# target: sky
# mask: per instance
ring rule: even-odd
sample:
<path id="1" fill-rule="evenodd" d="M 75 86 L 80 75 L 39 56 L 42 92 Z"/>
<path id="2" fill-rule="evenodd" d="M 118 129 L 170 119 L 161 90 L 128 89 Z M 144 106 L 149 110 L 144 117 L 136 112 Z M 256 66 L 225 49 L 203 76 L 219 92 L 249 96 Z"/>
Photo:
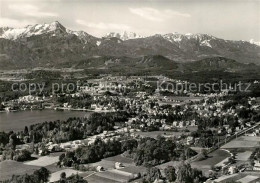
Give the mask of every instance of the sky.
<path id="1" fill-rule="evenodd" d="M 256 41 L 260 41 L 260 0 L 167 0 L 93 0 L 4 0 L 0 0 L 0 26 L 19 27 L 36 24 L 50 23 L 54 21 L 58 21 L 64 26 L 72 30 L 82 30 L 92 35 L 99 37 L 103 36 L 107 33 L 112 32 L 120 32 L 124 31 L 135 32 L 143 36 L 147 36 L 155 34 L 163 34 L 176 32 L 184 34 L 187 33 L 206 33 L 221 38 L 232 40 L 244 40 L 248 41 L 252 39 Z"/>

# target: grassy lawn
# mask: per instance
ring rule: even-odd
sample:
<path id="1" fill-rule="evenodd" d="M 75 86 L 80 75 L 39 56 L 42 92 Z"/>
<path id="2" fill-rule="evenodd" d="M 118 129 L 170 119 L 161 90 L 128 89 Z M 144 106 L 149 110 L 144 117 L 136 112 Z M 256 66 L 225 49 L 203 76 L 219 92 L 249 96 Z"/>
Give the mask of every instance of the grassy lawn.
<path id="1" fill-rule="evenodd" d="M 116 155 L 118 156 L 108 157 L 110 158 L 105 158 L 104 160 L 116 162 L 127 163 L 129 164 L 134 162 L 133 159 L 128 158 L 124 157 L 121 155 Z"/>
<path id="2" fill-rule="evenodd" d="M 252 137 L 246 136 L 242 136 L 238 138 L 233 140 L 230 142 L 221 147 L 222 148 L 226 149 L 231 148 L 253 148 L 260 147 L 260 137 Z"/>
<path id="3" fill-rule="evenodd" d="M 231 155 L 227 152 L 223 150 L 219 149 L 215 151 L 209 154 L 208 153 L 208 158 L 204 160 L 200 161 L 193 162 L 192 165 L 193 163 L 195 164 L 199 167 L 200 166 L 210 166 L 215 165 L 230 156 Z"/>
<path id="4" fill-rule="evenodd" d="M 118 182 L 127 182 L 131 177 L 132 176 L 128 176 L 120 174 L 116 172 L 114 172 L 110 170 L 104 172 L 100 172 L 94 175 L 96 175 L 96 176 L 105 178 L 111 180 Z"/>
<path id="5" fill-rule="evenodd" d="M 29 161 L 24 163 L 24 164 L 29 165 L 44 167 L 55 163 L 59 161 L 59 156 L 44 156 L 42 157 L 41 157 L 36 160 Z"/>
<path id="6" fill-rule="evenodd" d="M 119 170 L 124 171 L 130 173 L 136 174 L 141 173 L 141 174 L 147 171 L 145 170 L 148 169 L 142 166 L 138 166 L 132 165 L 133 166 L 129 166 L 121 169 Z"/>
<path id="7" fill-rule="evenodd" d="M 237 153 L 236 159 L 240 161 L 247 161 L 250 157 L 252 153 L 252 151 L 244 151 L 246 152 L 241 152 Z"/>
<path id="8" fill-rule="evenodd" d="M 94 171 L 88 171 L 80 173 L 80 176 L 85 177 L 86 177 L 94 173 L 97 173 Z"/>
<path id="9" fill-rule="evenodd" d="M 57 172 L 55 171 L 59 171 L 64 169 L 66 168 L 62 167 L 61 168 L 56 165 L 56 163 L 52 164 L 44 167 L 46 168 L 52 173 Z"/>
<path id="10" fill-rule="evenodd" d="M 108 169 L 115 168 L 115 164 L 116 162 L 120 162 L 124 164 L 123 165 L 127 167 L 127 166 L 134 165 L 134 163 L 132 159 L 127 158 L 120 155 L 116 155 L 118 156 L 115 156 L 103 159 L 100 161 L 95 163 L 87 164 L 86 166 L 94 167 L 96 168 L 98 166 L 102 166 L 106 169 Z"/>
<path id="11" fill-rule="evenodd" d="M 91 176 L 86 178 L 86 179 L 88 182 L 89 183 L 120 183 L 114 180 L 109 179 L 95 175 L 91 175 Z"/>
<path id="12" fill-rule="evenodd" d="M 41 167 L 36 166 L 26 165 L 21 162 L 14 161 L 10 160 L 5 160 L 7 161 L 0 162 L 0 181 L 8 179 L 12 177 L 12 175 L 22 175 L 27 173 L 28 174 L 32 174 L 34 171 L 39 169 Z"/>

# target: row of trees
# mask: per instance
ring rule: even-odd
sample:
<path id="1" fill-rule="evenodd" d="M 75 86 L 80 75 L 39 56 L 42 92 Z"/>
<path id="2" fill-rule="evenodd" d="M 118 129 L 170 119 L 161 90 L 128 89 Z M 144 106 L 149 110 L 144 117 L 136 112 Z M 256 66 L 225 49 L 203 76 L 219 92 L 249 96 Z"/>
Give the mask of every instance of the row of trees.
<path id="1" fill-rule="evenodd" d="M 195 151 L 180 144 L 176 144 L 173 139 L 166 139 L 162 137 L 158 137 L 158 139 L 148 138 L 148 137 L 142 139 L 138 141 L 134 139 L 122 141 L 111 141 L 105 142 L 98 138 L 92 145 L 80 147 L 73 151 L 69 151 L 61 155 L 59 158 L 58 166 L 63 166 L 79 168 L 78 167 L 79 164 L 83 164 L 96 162 L 104 158 L 120 154 L 124 152 L 125 155 L 133 159 L 137 166 L 142 165 L 149 167 L 153 166 L 173 160 L 184 160 L 189 158 L 197 154 Z"/>
<path id="2" fill-rule="evenodd" d="M 165 176 L 163 177 L 159 168 L 153 167 L 148 169 L 146 174 L 143 179 L 143 183 L 149 183 L 159 179 L 166 180 L 169 182 L 188 183 L 197 183 L 205 181 L 205 177 L 202 175 L 202 171 L 200 170 L 191 168 L 191 165 L 183 162 L 180 162 L 182 163 L 178 166 L 177 167 L 169 166 L 164 169 L 164 172 Z"/>

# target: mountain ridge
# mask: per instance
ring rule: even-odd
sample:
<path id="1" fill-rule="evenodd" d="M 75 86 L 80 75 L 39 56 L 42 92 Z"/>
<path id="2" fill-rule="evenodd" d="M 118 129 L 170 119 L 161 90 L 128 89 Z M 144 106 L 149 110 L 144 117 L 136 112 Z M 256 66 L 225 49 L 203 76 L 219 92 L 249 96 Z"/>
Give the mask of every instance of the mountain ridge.
<path id="1" fill-rule="evenodd" d="M 157 34 L 146 37 L 142 37 L 134 33 L 128 34 L 126 33 L 121 35 L 113 34 L 100 38 L 93 36 L 83 31 L 75 31 L 68 29 L 56 21 L 49 24 L 42 24 L 30 25 L 20 29 L 8 28 L 0 28 L 0 66 L 9 64 L 16 68 L 19 68 L 27 66 L 34 67 L 40 66 L 47 67 L 51 65 L 59 65 L 68 62 L 75 62 L 96 56 L 133 57 L 143 57 L 149 55 L 161 55 L 168 59 L 180 62 L 186 62 L 199 60 L 214 57 L 224 57 L 235 60 L 241 63 L 251 63 L 260 64 L 260 46 L 244 41 L 238 41 L 226 40 L 206 34 L 181 34 L 177 33 Z"/>

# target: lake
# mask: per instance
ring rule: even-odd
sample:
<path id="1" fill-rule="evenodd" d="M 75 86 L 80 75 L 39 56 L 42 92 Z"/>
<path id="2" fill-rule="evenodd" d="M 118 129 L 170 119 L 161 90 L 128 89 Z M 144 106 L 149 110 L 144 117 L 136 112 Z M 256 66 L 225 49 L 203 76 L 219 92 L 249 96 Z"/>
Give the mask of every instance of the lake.
<path id="1" fill-rule="evenodd" d="M 0 131 L 5 131 L 7 132 L 12 130 L 15 131 L 24 130 L 24 127 L 29 125 L 43 122 L 47 121 L 64 120 L 68 119 L 70 117 L 85 117 L 89 116 L 92 112 L 76 111 L 65 111 L 45 110 L 29 110 L 25 111 L 11 112 L 5 113 L 7 112 L 0 113 Z"/>

